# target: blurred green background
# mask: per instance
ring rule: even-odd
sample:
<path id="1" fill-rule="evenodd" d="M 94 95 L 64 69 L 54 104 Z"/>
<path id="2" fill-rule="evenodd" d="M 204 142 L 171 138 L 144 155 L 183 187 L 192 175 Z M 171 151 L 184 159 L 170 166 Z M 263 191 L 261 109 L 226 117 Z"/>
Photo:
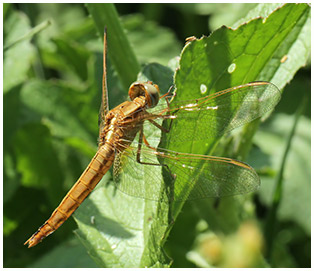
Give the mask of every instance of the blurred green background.
<path id="1" fill-rule="evenodd" d="M 83 246 L 73 234 L 76 224 L 72 218 L 59 230 L 37 247 L 28 250 L 22 243 L 45 221 L 84 169 L 96 151 L 98 130 L 97 123 L 100 102 L 102 66 L 102 41 L 89 9 L 84 4 L 4 4 L 4 202 L 4 267 L 97 267 Z M 285 87 L 282 99 L 271 119 L 262 125 L 255 137 L 248 161 L 258 172 L 262 180 L 262 187 L 255 197 L 241 201 L 248 214 L 238 220 L 238 214 L 228 213 L 228 200 L 214 203 L 213 210 L 202 210 L 202 202 L 186 204 L 171 232 L 164 249 L 173 260 L 172 267 L 267 267 L 310 267 L 310 107 L 310 64 L 309 59 L 307 65 L 298 71 L 293 80 Z M 179 56 L 187 37 L 207 35 L 222 25 L 231 26 L 257 6 L 253 4 L 115 4 L 124 30 L 140 66 L 154 61 L 164 65 Z M 283 192 L 275 224 L 272 255 L 266 259 L 265 229 L 271 208 L 275 177 L 279 170 L 288 137 L 294 121 L 294 116 L 305 96 L 307 101 L 292 139 L 284 174 Z M 130 74 L 130 79 L 124 81 L 114 67 L 116 61 L 127 61 L 123 55 L 111 48 L 109 35 L 108 85 L 110 109 L 127 98 L 126 85 L 137 78 Z M 226 224 L 218 214 L 223 209 L 230 217 L 237 216 L 237 228 Z M 206 212 L 217 215 L 210 226 Z"/>

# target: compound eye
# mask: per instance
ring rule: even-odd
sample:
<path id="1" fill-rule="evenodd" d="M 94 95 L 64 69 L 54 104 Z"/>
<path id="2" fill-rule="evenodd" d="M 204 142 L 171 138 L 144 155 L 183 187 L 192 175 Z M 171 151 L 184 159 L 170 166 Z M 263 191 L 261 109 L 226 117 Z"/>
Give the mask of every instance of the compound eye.
<path id="1" fill-rule="evenodd" d="M 142 82 L 134 82 L 129 89 L 129 96 L 131 100 L 133 100 L 137 97 L 141 96 L 145 97 L 145 100 L 148 108 L 151 108 L 157 105 L 159 100 L 159 89 L 158 85 L 152 83 L 152 82 L 149 81 L 144 83 Z"/>

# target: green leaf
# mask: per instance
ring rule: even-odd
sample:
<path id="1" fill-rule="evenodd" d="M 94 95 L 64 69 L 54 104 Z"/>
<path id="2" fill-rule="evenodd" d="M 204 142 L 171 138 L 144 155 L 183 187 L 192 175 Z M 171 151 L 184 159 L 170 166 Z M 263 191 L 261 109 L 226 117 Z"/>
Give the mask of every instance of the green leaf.
<path id="1" fill-rule="evenodd" d="M 76 233 L 87 249 L 90 255 L 100 267 L 152 267 L 158 265 L 167 266 L 161 245 L 162 235 L 167 225 L 167 221 L 164 221 L 164 216 L 163 212 L 167 212 L 167 206 L 162 206 L 157 202 L 134 198 L 115 190 L 112 186 L 105 186 L 100 184 L 100 187 L 83 203 L 81 208 L 75 214 L 75 218 L 78 224 L 79 228 Z M 119 202 L 118 206 L 115 202 Z"/>
<path id="2" fill-rule="evenodd" d="M 19 119 L 21 108 L 19 100 L 19 90 L 17 87 L 4 94 L 3 99 L 3 125 L 5 128 L 3 134 L 3 138 L 4 152 L 3 156 L 4 162 L 4 179 L 6 180 L 3 187 L 4 191 L 4 202 L 10 199 L 18 187 L 20 182 L 17 171 L 14 156 L 12 153 L 12 148 L 14 144 L 14 136 L 15 132 L 19 129 Z"/>
<path id="3" fill-rule="evenodd" d="M 288 4 L 272 13 L 269 17 L 264 19 L 260 18 L 249 21 L 248 23 L 240 26 L 235 30 L 225 27 L 223 27 L 213 32 L 209 37 L 205 37 L 188 43 L 184 48 L 181 55 L 180 66 L 175 75 L 176 92 L 176 96 L 174 100 L 190 100 L 203 97 L 220 90 L 258 80 L 272 81 L 282 87 L 290 80 L 288 75 L 279 82 L 277 76 L 282 70 L 281 66 L 285 64 L 280 62 L 280 58 L 277 57 L 279 51 L 283 56 L 292 50 L 294 44 L 299 42 L 290 43 L 292 34 L 302 26 L 308 24 L 309 7 L 306 5 L 290 5 Z M 169 141 L 166 148 L 177 151 L 184 152 L 190 152 L 202 154 L 211 154 L 218 141 L 219 140 L 214 138 L 202 142 L 194 142 L 191 144 L 179 144 Z M 245 148 L 248 152 L 247 144 L 248 146 L 257 127 L 255 122 L 255 126 L 250 133 L 244 134 L 239 149 Z M 170 137 L 184 136 L 192 131 L 187 131 L 187 125 L 183 122 L 176 125 L 176 135 L 166 135 Z M 298 69 L 305 64 L 306 58 L 300 61 L 295 58 L 294 69 L 290 71 L 290 79 Z M 182 206 L 178 205 L 174 211 L 175 215 L 179 213 Z M 205 121 L 203 124 L 199 123 L 199 127 L 207 125 Z M 230 101 L 230 107 L 232 108 L 232 101 Z"/>
<path id="4" fill-rule="evenodd" d="M 89 130 L 89 126 L 94 123 L 93 128 L 97 123 L 97 109 L 91 110 L 89 101 L 92 97 L 91 93 L 80 93 L 70 89 L 63 88 L 60 84 L 36 80 L 30 80 L 22 89 L 19 95 L 21 111 L 24 114 L 22 120 L 17 128 L 11 144 L 14 142 L 14 147 L 18 173 L 21 173 L 22 184 L 27 186 L 44 188 L 55 206 L 64 194 L 64 188 L 69 187 L 69 184 L 64 186 L 63 182 L 72 184 L 74 179 L 78 177 L 83 165 L 86 165 L 89 158 L 95 153 L 96 147 L 96 135 Z M 78 173 L 75 172 L 79 169 Z"/>
<path id="5" fill-rule="evenodd" d="M 166 66 L 170 59 L 179 55 L 180 51 L 179 43 L 175 37 L 174 33 L 167 28 L 159 26 L 154 22 L 145 20 L 144 16 L 140 14 L 131 15 L 122 17 L 122 22 L 124 27 L 127 31 L 127 35 L 129 40 L 140 63 L 157 62 Z"/>
<path id="6" fill-rule="evenodd" d="M 82 81 L 86 81 L 88 76 L 87 72 L 87 68 L 88 60 L 90 56 L 90 52 L 84 47 L 76 43 L 71 40 L 63 38 L 56 38 L 53 40 L 55 44 L 57 49 L 56 53 L 58 56 L 59 61 L 64 63 L 64 67 L 71 68 L 75 74 L 79 76 Z"/>
<path id="7" fill-rule="evenodd" d="M 11 5 L 13 4 L 9 3 L 4 3 L 3 6 L 3 18 L 5 19 L 11 8 Z"/>
<path id="8" fill-rule="evenodd" d="M 260 18 L 249 21 L 248 23 L 240 26 L 235 30 L 223 27 L 215 31 L 207 38 L 205 37 L 187 44 L 182 52 L 180 63 L 180 68 L 175 75 L 176 91 L 176 100 L 186 100 L 198 98 L 230 87 L 258 80 L 270 81 L 281 88 L 288 83 L 298 69 L 305 64 L 307 57 L 293 58 L 302 48 L 306 48 L 303 44 L 309 44 L 308 38 L 302 43 L 296 34 L 303 27 L 304 32 L 308 31 L 309 20 L 309 8 L 306 4 L 302 5 L 287 4 L 272 13 L 269 17 L 264 19 Z M 239 149 L 243 148 L 243 145 L 250 145 L 250 139 L 254 133 L 247 134 L 247 140 L 243 140 L 243 144 L 239 145 Z M 194 147 L 195 152 L 204 153 L 205 150 L 202 144 L 199 148 Z M 281 57 L 288 55 L 289 61 L 281 63 Z M 208 146 L 214 146 L 215 142 L 207 141 Z M 291 68 L 288 75 L 286 72 L 288 63 Z M 300 44 L 301 48 L 295 48 L 295 44 Z M 281 77 L 281 73 L 285 73 L 285 77 Z M 185 132 L 184 124 L 181 131 Z M 168 148 L 177 147 L 169 145 Z M 207 90 L 202 92 L 202 87 Z M 180 151 L 180 147 L 176 150 Z"/>
<path id="9" fill-rule="evenodd" d="M 85 145 L 90 145 L 90 147 L 94 145 L 96 137 L 91 135 L 86 127 L 91 122 L 95 124 L 97 123 L 97 111 L 96 109 L 92 112 L 87 113 L 85 109 L 87 106 L 90 109 L 89 101 L 93 98 L 87 94 L 67 89 L 58 84 L 36 80 L 31 80 L 23 88 L 21 92 L 21 99 L 24 104 L 35 113 L 44 117 L 43 122 L 50 128 L 52 135 L 64 138 L 71 138 L 75 133 L 75 136 L 85 141 Z"/>
<path id="10" fill-rule="evenodd" d="M 298 69 L 305 64 L 310 51 L 306 50 L 305 55 L 294 58 L 298 51 L 296 45 L 300 46 L 300 51 L 304 48 L 309 48 L 310 40 L 304 33 L 309 37 L 309 7 L 305 5 L 286 5 L 271 14 L 268 18 L 252 20 L 234 30 L 224 27 L 217 30 L 209 37 L 194 41 L 186 45 L 181 55 L 180 67 L 175 76 L 175 81 L 177 89 L 175 99 L 180 100 L 193 99 L 203 97 L 202 88 L 207 90 L 206 95 L 230 87 L 256 80 L 264 80 L 273 82 L 281 87 L 288 83 Z M 230 214 L 242 213 L 244 206 L 238 199 L 222 199 L 219 204 L 224 207 L 211 216 L 211 202 L 199 204 L 199 209 L 204 215 L 211 228 L 225 231 L 230 224 L 229 230 L 238 228 L 239 222 L 236 217 L 230 216 Z M 211 153 L 217 142 L 208 140 L 200 143 L 194 142 L 192 146 L 181 145 L 173 143 L 168 144 L 167 148 L 189 153 L 192 148 L 194 153 L 201 153 L 206 154 Z M 240 139 L 239 151 L 245 148 L 248 152 L 251 139 L 257 127 L 257 125 L 249 136 L 244 133 Z M 186 131 L 186 125 L 182 123 L 181 131 L 174 136 L 185 135 Z M 174 205 L 174 217 L 181 211 L 182 205 Z M 280 63 L 281 57 L 289 53 L 289 62 Z M 290 68 L 288 74 L 284 67 L 289 64 Z M 296 34 L 297 30 L 303 32 L 300 36 Z M 230 144 L 229 149 L 234 150 L 234 146 Z M 218 228 L 219 221 L 224 221 Z M 285 77 L 280 77 L 281 73 L 285 74 Z"/>
<path id="11" fill-rule="evenodd" d="M 222 27 L 214 32 L 207 38 L 205 37 L 187 44 L 182 52 L 180 64 L 180 68 L 176 74 L 175 79 L 177 90 L 177 99 L 189 99 L 197 97 L 202 97 L 200 90 L 201 83 L 205 85 L 208 91 L 204 95 L 233 86 L 239 85 L 256 80 L 261 80 L 270 81 L 276 85 L 281 89 L 293 76 L 298 69 L 304 65 L 310 52 L 309 25 L 309 14 L 310 8 L 305 4 L 288 4 L 271 13 L 269 17 L 264 19 L 260 18 L 252 20 L 234 30 L 226 27 Z M 283 73 L 283 69 L 287 69 L 287 65 L 289 65 L 288 78 L 279 75 Z M 287 61 L 283 63 L 279 62 L 286 54 L 288 57 Z M 300 49 L 302 53 L 297 53 Z"/>
<path id="12" fill-rule="evenodd" d="M 51 202 L 55 203 L 57 198 L 62 196 L 62 185 L 61 180 L 63 179 L 63 175 L 60 166 L 58 166 L 58 159 L 54 149 L 51 143 L 48 129 L 45 126 L 36 124 L 30 124 L 25 126 L 16 133 L 14 143 L 15 141 L 15 152 L 18 158 L 17 163 L 17 170 L 22 176 L 22 185 L 37 187 L 42 186 L 50 190 L 49 196 L 51 197 Z M 51 163 L 54 167 L 50 167 Z"/>
<path id="13" fill-rule="evenodd" d="M 11 48 L 4 52 L 4 60 L 3 65 L 4 71 L 3 75 L 5 79 L 3 86 L 4 92 L 5 93 L 14 87 L 20 84 L 25 81 L 28 77 L 28 73 L 34 60 L 35 55 L 35 51 L 29 39 L 24 40 L 10 47 Z M 19 39 L 27 32 L 31 30 L 29 19 L 22 13 L 16 12 L 12 12 L 11 16 L 9 16 L 4 25 L 4 46 L 8 46 L 14 42 Z"/>
<path id="14" fill-rule="evenodd" d="M 244 19 L 233 25 L 233 27 L 241 27 L 240 24 L 246 22 L 247 20 L 261 16 L 265 18 L 269 16 L 268 22 L 274 24 L 274 28 L 268 30 L 266 27 L 266 33 L 261 33 L 262 38 L 269 36 L 272 38 L 268 43 L 277 43 L 277 48 L 273 52 L 272 58 L 263 69 L 262 73 L 259 77 L 260 80 L 267 80 L 272 82 L 282 89 L 287 83 L 291 81 L 297 70 L 304 66 L 308 60 L 310 55 L 310 46 L 311 42 L 309 37 L 310 29 L 310 6 L 306 4 L 259 4 L 256 8 L 252 9 Z M 271 46 L 265 43 L 266 48 Z M 285 18 L 289 18 L 286 22 Z"/>
<path id="15" fill-rule="evenodd" d="M 47 253 L 43 256 L 35 260 L 35 262 L 28 266 L 28 268 L 79 268 L 83 266 L 86 268 L 96 268 L 96 265 L 87 254 L 83 246 L 76 239 L 72 239 L 64 242 Z"/>

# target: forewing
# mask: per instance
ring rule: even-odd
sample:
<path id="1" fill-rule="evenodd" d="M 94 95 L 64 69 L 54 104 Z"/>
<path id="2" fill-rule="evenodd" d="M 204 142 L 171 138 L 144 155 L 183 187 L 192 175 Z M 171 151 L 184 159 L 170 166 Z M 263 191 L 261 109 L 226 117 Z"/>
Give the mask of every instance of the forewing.
<path id="1" fill-rule="evenodd" d="M 172 136 L 181 132 L 182 136 L 176 136 L 179 140 L 186 141 L 195 140 L 193 141 L 202 140 L 208 138 L 217 138 L 230 131 L 254 120 L 262 116 L 273 109 L 280 99 L 280 92 L 275 85 L 267 82 L 257 82 L 239 86 L 218 92 L 205 98 L 195 100 L 190 103 L 183 106 L 179 104 L 175 104 L 170 106 L 178 109 L 171 109 L 174 117 L 171 127 Z M 188 133 L 182 133 L 182 124 L 177 123 L 184 118 L 184 130 L 189 131 Z"/>
<path id="2" fill-rule="evenodd" d="M 149 110 L 149 114 L 144 115 L 144 119 L 153 119 L 155 120 L 169 118 L 164 122 L 163 126 L 171 132 L 171 140 L 180 142 L 204 140 L 204 139 L 221 137 L 223 134 L 252 121 L 264 115 L 272 110 L 280 100 L 281 94 L 277 87 L 271 83 L 267 82 L 254 82 L 248 84 L 239 86 L 224 90 L 202 98 L 188 101 L 177 101 L 170 103 L 170 107 L 165 103 Z M 155 140 L 159 141 L 160 137 L 155 139 L 150 139 L 151 141 Z M 147 120 L 145 125 L 150 125 Z M 184 131 L 182 133 L 182 127 L 184 127 Z"/>

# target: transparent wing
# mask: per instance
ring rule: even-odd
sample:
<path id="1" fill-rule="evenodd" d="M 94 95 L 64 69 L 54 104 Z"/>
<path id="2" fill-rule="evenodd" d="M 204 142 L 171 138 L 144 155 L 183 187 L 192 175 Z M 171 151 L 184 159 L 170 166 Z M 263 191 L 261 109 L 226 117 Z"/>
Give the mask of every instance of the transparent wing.
<path id="1" fill-rule="evenodd" d="M 273 109 L 280 100 L 281 94 L 278 88 L 270 82 L 253 82 L 247 84 L 227 89 L 202 98 L 193 100 L 172 102 L 169 106 L 165 103 L 149 110 L 148 114 L 142 114 L 142 119 L 149 120 L 168 119 L 163 125 L 175 136 L 170 139 L 173 141 L 192 141 L 203 140 L 209 138 L 219 137 L 228 132 L 251 121 L 264 115 Z M 150 141 L 160 141 L 160 138 L 150 139 Z M 144 125 L 151 125 L 148 121 Z M 182 126 L 184 129 L 185 133 L 182 133 Z"/>
<path id="2" fill-rule="evenodd" d="M 137 159 L 138 147 L 134 143 L 133 146 L 116 155 L 114 166 L 114 181 L 117 188 L 123 192 L 132 196 L 153 200 L 168 199 L 179 201 L 198 199 L 212 197 L 222 197 L 247 193 L 255 191 L 259 187 L 260 183 L 259 177 L 252 167 L 246 164 L 232 159 L 202 155 L 196 155 L 174 152 L 167 150 L 159 149 L 156 151 L 149 149 L 143 144 L 140 154 L 140 159 L 142 163 L 138 163 Z M 159 178 L 162 173 L 164 178 Z"/>
<path id="3" fill-rule="evenodd" d="M 107 31 L 105 27 L 104 34 L 104 38 L 103 57 L 103 68 L 102 87 L 102 95 L 101 104 L 99 112 L 98 120 L 99 130 L 99 138 L 104 127 L 105 117 L 109 110 L 108 96 L 107 81 L 106 65 L 107 49 Z"/>

